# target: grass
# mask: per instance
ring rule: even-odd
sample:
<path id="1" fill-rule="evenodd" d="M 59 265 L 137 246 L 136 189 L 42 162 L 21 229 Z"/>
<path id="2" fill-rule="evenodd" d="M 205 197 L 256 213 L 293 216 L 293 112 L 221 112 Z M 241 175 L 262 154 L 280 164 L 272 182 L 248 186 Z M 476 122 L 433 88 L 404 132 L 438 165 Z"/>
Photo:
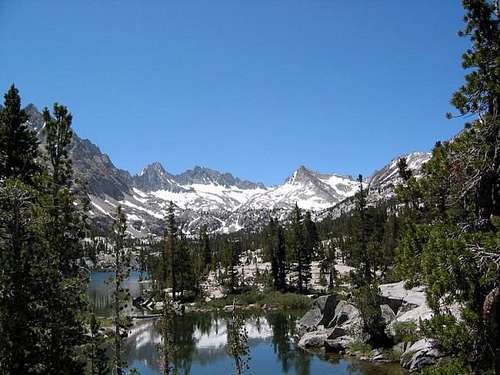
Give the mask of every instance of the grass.
<path id="1" fill-rule="evenodd" d="M 362 342 L 363 341 L 353 341 L 349 346 L 349 351 L 354 354 L 360 354 L 358 355 L 368 356 L 371 352 L 373 349 L 370 344 Z"/>

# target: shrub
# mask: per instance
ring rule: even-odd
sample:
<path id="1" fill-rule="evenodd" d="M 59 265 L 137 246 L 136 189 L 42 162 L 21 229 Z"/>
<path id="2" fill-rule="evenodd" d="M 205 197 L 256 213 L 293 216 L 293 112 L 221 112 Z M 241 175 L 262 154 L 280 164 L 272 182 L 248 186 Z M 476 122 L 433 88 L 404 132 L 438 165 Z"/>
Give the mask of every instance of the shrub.
<path id="1" fill-rule="evenodd" d="M 415 342 L 422 338 L 422 333 L 418 329 L 418 325 L 414 322 L 396 322 L 393 326 L 397 337 L 400 341 L 405 342 Z"/>
<path id="2" fill-rule="evenodd" d="M 450 358 L 441 361 L 437 364 L 423 369 L 419 374 L 426 375 L 471 375 L 472 373 L 469 367 L 459 360 L 455 358 Z"/>
<path id="3" fill-rule="evenodd" d="M 360 341 L 353 341 L 349 346 L 349 352 L 368 356 L 373 349 L 370 344 Z"/>

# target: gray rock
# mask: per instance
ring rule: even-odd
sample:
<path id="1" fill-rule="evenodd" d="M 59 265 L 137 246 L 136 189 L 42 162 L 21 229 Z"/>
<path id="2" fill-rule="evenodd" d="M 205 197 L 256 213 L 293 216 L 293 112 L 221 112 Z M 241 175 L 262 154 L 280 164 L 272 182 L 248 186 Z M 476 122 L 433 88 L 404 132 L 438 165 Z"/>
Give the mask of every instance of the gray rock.
<path id="1" fill-rule="evenodd" d="M 328 295 L 324 295 L 319 297 L 313 301 L 313 306 L 317 307 L 319 308 L 321 312 L 323 312 L 328 298 L 329 297 Z"/>
<path id="2" fill-rule="evenodd" d="M 418 307 L 419 307 L 419 305 L 412 303 L 404 302 L 397 311 L 397 314 L 395 315 L 399 316 Z"/>
<path id="3" fill-rule="evenodd" d="M 403 304 L 403 299 L 399 298 L 384 296 L 380 296 L 382 306 L 383 305 L 388 305 L 395 314 L 397 314 L 397 313 Z"/>
<path id="4" fill-rule="evenodd" d="M 376 348 L 371 351 L 370 354 L 369 358 L 373 361 L 378 362 L 385 362 L 388 360 L 384 354 L 383 350 L 380 348 Z"/>
<path id="5" fill-rule="evenodd" d="M 298 322 L 298 324 L 299 330 L 309 332 L 317 329 L 318 326 L 323 317 L 321 311 L 318 307 L 314 307 L 308 311 Z"/>
<path id="6" fill-rule="evenodd" d="M 324 346 L 326 354 L 327 353 L 335 353 L 344 352 L 354 340 L 351 336 L 344 336 L 338 337 L 334 339 L 328 339 L 324 341 Z"/>
<path id="7" fill-rule="evenodd" d="M 319 297 L 322 298 L 322 308 L 320 307 L 321 313 L 322 311 L 323 316 L 320 322 L 319 323 L 320 325 L 327 326 L 335 316 L 335 312 L 337 305 L 337 299 L 335 295 L 330 295 L 326 296 L 322 296 L 327 298 L 325 298 Z"/>
<path id="8" fill-rule="evenodd" d="M 360 311 L 353 305 L 345 301 L 340 301 L 336 307 L 334 317 L 327 327 L 333 327 L 337 326 L 342 328 L 351 335 L 356 336 L 361 336 L 362 332 L 363 323 Z"/>
<path id="9" fill-rule="evenodd" d="M 324 330 L 319 330 L 305 333 L 299 341 L 298 345 L 303 348 L 318 348 L 323 347 L 326 340 L 331 336 L 333 329 L 326 329 Z"/>
<path id="10" fill-rule="evenodd" d="M 334 327 L 329 339 L 335 339 L 344 336 L 348 335 L 348 333 L 344 328 L 337 326 L 335 327 Z"/>
<path id="11" fill-rule="evenodd" d="M 387 325 L 391 323 L 396 317 L 395 313 L 394 312 L 390 306 L 386 304 L 384 304 L 380 306 L 380 307 L 382 315 L 382 319 L 383 319 L 385 324 Z"/>
<path id="12" fill-rule="evenodd" d="M 403 354 L 400 361 L 401 366 L 407 369 L 411 372 L 418 371 L 424 367 L 436 363 L 437 360 L 443 356 L 437 348 L 436 341 L 431 339 L 421 339 L 409 347 Z"/>

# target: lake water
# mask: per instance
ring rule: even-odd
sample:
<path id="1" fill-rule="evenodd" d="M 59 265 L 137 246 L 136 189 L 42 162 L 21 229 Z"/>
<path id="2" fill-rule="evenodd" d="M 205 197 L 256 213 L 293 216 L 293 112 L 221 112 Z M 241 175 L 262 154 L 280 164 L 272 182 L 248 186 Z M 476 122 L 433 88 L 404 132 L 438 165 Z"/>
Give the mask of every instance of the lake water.
<path id="1" fill-rule="evenodd" d="M 396 365 L 374 365 L 367 362 L 346 359 L 335 355 L 310 354 L 295 346 L 294 339 L 296 319 L 301 316 L 302 312 L 273 312 L 271 313 L 248 314 L 245 318 L 250 348 L 250 368 L 246 373 L 257 375 L 285 374 L 294 375 L 319 375 L 328 374 L 343 375 L 348 374 L 371 375 L 397 375 L 406 373 Z M 205 375 L 228 375 L 233 373 L 233 360 L 226 354 L 226 323 L 228 316 L 220 313 L 197 313 L 176 317 L 174 323 L 174 341 L 179 349 L 174 358 L 174 363 L 178 374 Z M 142 375 L 161 375 L 160 358 L 156 347 L 160 342 L 160 336 L 156 328 L 156 319 L 136 320 L 127 340 L 128 364 L 139 370 Z M 105 282 L 112 273 L 92 273 L 89 288 L 89 297 L 96 305 L 96 314 L 105 315 L 110 313 L 111 289 Z M 138 281 L 140 273 L 133 273 L 127 283 L 133 297 L 141 294 L 141 285 Z M 130 306 L 129 313 L 141 316 L 141 311 Z"/>

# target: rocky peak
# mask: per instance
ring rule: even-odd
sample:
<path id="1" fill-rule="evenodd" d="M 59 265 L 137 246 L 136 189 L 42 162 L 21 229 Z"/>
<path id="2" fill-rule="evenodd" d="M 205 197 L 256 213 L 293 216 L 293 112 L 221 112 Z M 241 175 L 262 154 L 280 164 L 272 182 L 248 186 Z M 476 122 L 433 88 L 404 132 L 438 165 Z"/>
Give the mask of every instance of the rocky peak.
<path id="1" fill-rule="evenodd" d="M 41 112 L 38 110 L 36 106 L 30 103 L 24 109 L 28 117 L 28 125 L 30 128 L 38 133 L 42 129 L 43 125 L 43 120 Z"/>
<path id="2" fill-rule="evenodd" d="M 139 175 L 140 176 L 147 175 L 151 175 L 164 176 L 168 174 L 160 162 L 156 161 L 148 165 L 143 169 Z"/>
<path id="3" fill-rule="evenodd" d="M 246 189 L 265 188 L 262 183 L 254 183 L 246 180 L 242 180 L 229 173 L 222 173 L 209 168 L 199 166 L 195 166 L 194 168 L 186 171 L 176 176 L 175 177 L 177 182 L 182 185 L 201 184 L 213 184 L 228 187 L 235 186 L 242 189 Z"/>
<path id="4" fill-rule="evenodd" d="M 316 174 L 316 173 L 306 168 L 305 166 L 301 165 L 291 176 L 286 179 L 285 183 L 295 185 L 301 184 L 305 184 L 309 182 L 313 182 L 317 179 Z"/>
<path id="5" fill-rule="evenodd" d="M 176 181 L 174 176 L 168 173 L 164 168 L 160 162 L 153 162 L 144 168 L 139 175 L 134 176 L 133 180 L 134 187 L 147 192 L 150 191 L 166 190 L 174 192 L 178 192 L 187 191 L 187 189 L 182 188 Z"/>
<path id="6" fill-rule="evenodd" d="M 406 158 L 409 170 L 410 169 L 418 178 L 421 173 L 422 167 L 431 157 L 431 153 L 425 152 L 415 152 L 396 157 L 388 164 L 380 170 L 376 171 L 369 177 L 368 181 L 370 192 L 374 197 L 375 201 L 383 198 L 387 198 L 393 195 L 396 186 L 401 180 L 399 176 L 398 162 L 402 157 Z"/>

